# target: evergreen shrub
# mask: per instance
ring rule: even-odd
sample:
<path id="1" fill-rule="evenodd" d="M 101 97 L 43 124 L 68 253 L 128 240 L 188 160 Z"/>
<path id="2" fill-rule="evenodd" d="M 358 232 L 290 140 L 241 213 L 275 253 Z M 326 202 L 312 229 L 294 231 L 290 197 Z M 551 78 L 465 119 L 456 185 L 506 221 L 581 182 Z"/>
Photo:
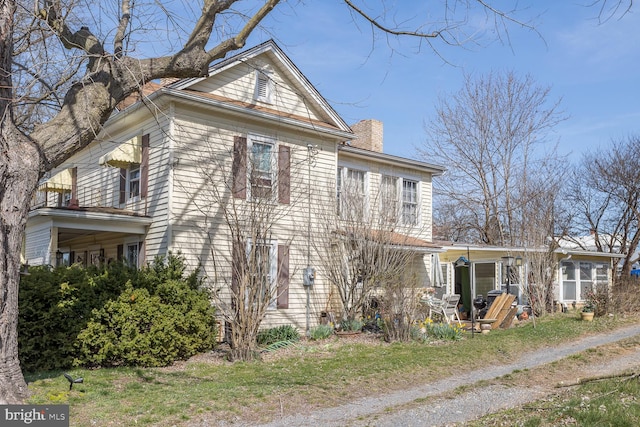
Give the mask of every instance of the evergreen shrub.
<path id="1" fill-rule="evenodd" d="M 180 256 L 170 255 L 166 258 L 157 258 L 150 266 L 137 270 L 120 263 L 113 263 L 104 268 L 75 266 L 52 269 L 48 267 L 31 267 L 29 276 L 22 276 L 20 285 L 18 337 L 21 366 L 26 372 L 66 369 L 74 365 L 99 366 L 131 365 L 142 366 L 157 366 L 169 364 L 174 360 L 186 358 L 196 353 L 213 347 L 217 336 L 213 308 L 210 304 L 208 294 L 200 288 L 197 271 L 183 278 L 186 266 Z"/>

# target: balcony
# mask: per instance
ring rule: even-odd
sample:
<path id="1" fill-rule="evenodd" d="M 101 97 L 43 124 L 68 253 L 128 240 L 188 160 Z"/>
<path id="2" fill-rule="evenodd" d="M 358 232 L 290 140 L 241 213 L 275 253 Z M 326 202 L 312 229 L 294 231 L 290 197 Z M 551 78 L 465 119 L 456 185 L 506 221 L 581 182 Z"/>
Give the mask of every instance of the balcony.
<path id="1" fill-rule="evenodd" d="M 69 209 L 88 208 L 108 208 L 132 211 L 139 214 L 143 214 L 144 208 L 140 202 L 139 197 L 125 197 L 126 203 L 120 203 L 120 192 L 116 190 L 102 186 L 78 186 L 76 190 L 78 196 L 74 199 L 71 185 L 57 185 L 55 189 L 52 189 L 45 183 L 39 187 L 34 196 L 30 206 L 30 210 L 34 210 L 42 208 L 65 208 Z"/>

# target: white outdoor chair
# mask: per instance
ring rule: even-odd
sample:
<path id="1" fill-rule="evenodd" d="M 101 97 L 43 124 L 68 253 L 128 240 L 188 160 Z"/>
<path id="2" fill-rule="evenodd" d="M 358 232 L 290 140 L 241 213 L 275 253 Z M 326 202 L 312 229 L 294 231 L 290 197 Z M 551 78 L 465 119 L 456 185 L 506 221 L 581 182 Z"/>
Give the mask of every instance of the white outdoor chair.
<path id="1" fill-rule="evenodd" d="M 445 321 L 449 324 L 456 319 L 459 325 L 461 322 L 458 311 L 458 304 L 460 300 L 460 294 L 444 295 L 443 297 L 442 312 Z"/>

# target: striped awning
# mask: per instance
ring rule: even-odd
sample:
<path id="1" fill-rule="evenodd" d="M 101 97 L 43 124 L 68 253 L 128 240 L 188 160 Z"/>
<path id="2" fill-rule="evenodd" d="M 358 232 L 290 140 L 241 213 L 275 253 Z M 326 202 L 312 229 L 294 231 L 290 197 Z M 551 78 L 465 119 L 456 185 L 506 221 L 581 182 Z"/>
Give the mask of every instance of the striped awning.
<path id="1" fill-rule="evenodd" d="M 140 164 L 142 160 L 141 136 L 137 136 L 127 141 L 122 143 L 112 151 L 100 157 L 99 162 L 100 166 L 109 166 L 119 168 L 126 168 L 133 164 Z"/>
<path id="2" fill-rule="evenodd" d="M 72 190 L 73 177 L 72 176 L 72 169 L 68 168 L 61 171 L 56 174 L 44 183 L 44 187 L 43 190 L 51 192 L 63 192 Z"/>

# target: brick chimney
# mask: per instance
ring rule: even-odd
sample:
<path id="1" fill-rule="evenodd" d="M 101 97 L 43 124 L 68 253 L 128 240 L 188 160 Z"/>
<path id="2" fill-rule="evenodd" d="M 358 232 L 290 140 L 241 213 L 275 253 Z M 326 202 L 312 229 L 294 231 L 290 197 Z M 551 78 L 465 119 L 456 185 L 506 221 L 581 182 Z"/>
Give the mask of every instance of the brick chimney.
<path id="1" fill-rule="evenodd" d="M 380 121 L 372 119 L 368 119 L 366 120 L 362 120 L 351 126 L 351 128 L 358 138 L 355 140 L 351 141 L 351 146 L 382 153 L 383 151 L 383 123 Z"/>

